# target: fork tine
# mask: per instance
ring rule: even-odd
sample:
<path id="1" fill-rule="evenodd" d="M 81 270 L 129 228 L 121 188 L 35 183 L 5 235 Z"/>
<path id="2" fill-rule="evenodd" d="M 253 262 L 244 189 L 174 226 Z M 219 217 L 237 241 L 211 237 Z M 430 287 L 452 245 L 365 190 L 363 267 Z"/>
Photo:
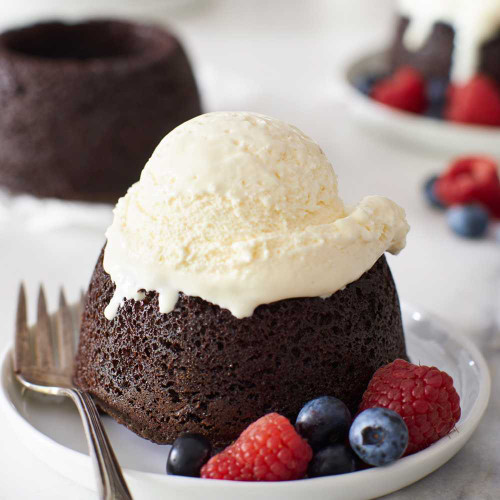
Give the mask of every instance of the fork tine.
<path id="1" fill-rule="evenodd" d="M 73 329 L 74 337 L 74 342 L 78 344 L 80 329 L 84 308 L 85 294 L 82 288 L 80 294 L 79 300 L 71 310 L 72 315 L 73 319 L 74 331 Z"/>
<path id="2" fill-rule="evenodd" d="M 56 316 L 56 332 L 59 354 L 59 365 L 61 370 L 68 373 L 72 372 L 74 349 L 74 329 L 73 322 L 70 310 L 68 307 L 63 288 L 61 286 L 59 297 L 59 309 Z"/>
<path id="3" fill-rule="evenodd" d="M 54 365 L 52 330 L 46 304 L 45 292 L 42 285 L 40 285 L 38 300 L 37 321 L 35 332 L 35 354 L 38 366 L 44 370 L 50 370 Z"/>
<path id="4" fill-rule="evenodd" d="M 24 285 L 22 282 L 19 289 L 16 319 L 15 353 L 14 358 L 14 369 L 16 373 L 21 373 L 24 369 L 30 365 L 31 351 L 29 337 L 29 332 L 27 320 L 27 314 L 26 295 Z"/>

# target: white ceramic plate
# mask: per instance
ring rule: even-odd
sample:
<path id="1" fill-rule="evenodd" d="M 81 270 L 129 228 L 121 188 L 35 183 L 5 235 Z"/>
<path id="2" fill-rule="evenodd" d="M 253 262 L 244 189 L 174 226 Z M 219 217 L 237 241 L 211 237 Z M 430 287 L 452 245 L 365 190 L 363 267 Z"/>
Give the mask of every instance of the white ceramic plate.
<path id="1" fill-rule="evenodd" d="M 388 67 L 387 52 L 378 52 L 366 55 L 350 63 L 345 69 L 343 76 L 341 95 L 342 100 L 348 104 L 357 119 L 362 123 L 379 132 L 383 132 L 398 140 L 417 145 L 425 150 L 450 154 L 457 154 L 486 153 L 500 156 L 500 128 L 461 124 L 454 123 L 401 111 L 379 103 L 368 97 L 357 89 L 354 84 L 359 76 L 386 72 Z"/>
<path id="2" fill-rule="evenodd" d="M 273 500 L 365 499 L 384 495 L 415 482 L 438 468 L 451 458 L 467 441 L 477 426 L 486 408 L 490 392 L 490 379 L 486 362 L 478 350 L 469 340 L 457 336 L 439 321 L 408 306 L 403 306 L 403 317 L 409 354 L 413 362 L 434 365 L 448 372 L 453 378 L 461 399 L 462 415 L 456 430 L 427 449 L 398 461 L 389 466 L 336 476 L 281 483 L 245 483 L 197 479 L 167 476 L 164 470 L 169 447 L 153 444 L 137 436 L 108 417 L 104 417 L 105 425 L 119 460 L 125 469 L 125 475 L 135 499 L 169 498 L 179 500 L 212 500 L 226 498 Z M 13 377 L 10 351 L 5 351 L 1 361 L 0 410 L 7 414 L 13 429 L 29 451 L 63 475 L 89 488 L 94 489 L 94 479 L 78 414 L 70 401 L 60 398 L 49 398 L 22 390 Z"/>

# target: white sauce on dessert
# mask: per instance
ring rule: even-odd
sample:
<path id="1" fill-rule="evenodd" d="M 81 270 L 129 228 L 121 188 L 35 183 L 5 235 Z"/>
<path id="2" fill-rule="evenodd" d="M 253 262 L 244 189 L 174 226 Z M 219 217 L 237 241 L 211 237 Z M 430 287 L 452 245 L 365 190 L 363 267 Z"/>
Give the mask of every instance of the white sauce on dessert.
<path id="1" fill-rule="evenodd" d="M 408 227 L 403 209 L 388 199 L 377 196 L 365 197 L 355 208 L 347 209 L 338 195 L 336 174 L 320 147 L 296 128 L 278 120 L 252 113 L 219 112 L 203 115 L 183 124 L 164 138 L 143 170 L 141 178 L 118 203 L 114 211 L 114 220 L 107 232 L 107 244 L 104 255 L 104 268 L 116 285 L 116 291 L 105 312 L 107 318 L 112 320 L 124 298 L 142 299 L 145 295 L 139 290 L 158 291 L 160 312 L 167 313 L 174 309 L 180 291 L 187 295 L 200 297 L 230 311 L 236 318 L 249 317 L 257 306 L 288 298 L 321 296 L 327 297 L 354 281 L 370 268 L 385 251 L 397 253 L 404 247 Z"/>
<path id="2" fill-rule="evenodd" d="M 399 0 L 399 13 L 409 19 L 409 24 L 404 35 L 403 42 L 408 50 L 417 51 L 423 46 L 430 35 L 435 24 L 439 22 L 451 25 L 454 30 L 454 46 L 451 70 L 451 79 L 458 83 L 463 83 L 471 79 L 478 70 L 481 46 L 496 35 L 500 26 L 500 0 Z"/>

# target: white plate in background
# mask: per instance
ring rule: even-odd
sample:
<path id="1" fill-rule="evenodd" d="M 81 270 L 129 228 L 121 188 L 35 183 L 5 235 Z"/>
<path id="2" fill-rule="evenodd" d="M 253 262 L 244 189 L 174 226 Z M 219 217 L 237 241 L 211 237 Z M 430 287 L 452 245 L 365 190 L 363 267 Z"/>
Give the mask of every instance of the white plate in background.
<path id="1" fill-rule="evenodd" d="M 457 154 L 485 153 L 500 157 L 500 127 L 490 127 L 455 123 L 415 114 L 395 109 L 380 103 L 368 97 L 356 88 L 355 83 L 359 77 L 374 74 L 381 74 L 387 72 L 388 64 L 388 55 L 386 51 L 368 54 L 352 61 L 344 70 L 339 96 L 349 107 L 358 121 L 372 129 L 383 133 L 397 140 L 418 146 L 421 150 L 436 153 Z"/>

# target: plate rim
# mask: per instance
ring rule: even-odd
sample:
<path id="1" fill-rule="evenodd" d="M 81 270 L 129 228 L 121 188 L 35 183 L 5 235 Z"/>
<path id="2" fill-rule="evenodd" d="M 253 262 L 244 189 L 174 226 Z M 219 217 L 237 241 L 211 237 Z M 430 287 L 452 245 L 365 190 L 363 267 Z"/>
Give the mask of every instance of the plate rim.
<path id="1" fill-rule="evenodd" d="M 352 81 L 353 74 L 360 66 L 382 61 L 387 58 L 389 51 L 385 49 L 357 51 L 348 61 L 344 61 L 341 67 L 338 82 L 338 90 L 342 99 L 357 118 L 365 124 L 370 125 L 386 122 L 385 130 L 393 135 L 403 135 L 397 125 L 405 126 L 407 132 L 414 130 L 427 131 L 429 136 L 435 139 L 436 134 L 449 140 L 452 136 L 458 142 L 466 141 L 466 147 L 460 148 L 454 147 L 446 141 L 438 140 L 426 141 L 416 137 L 407 140 L 416 144 L 432 144 L 435 151 L 469 150 L 470 154 L 479 153 L 475 149 L 479 147 L 477 143 L 488 143 L 488 154 L 500 154 L 500 146 L 494 147 L 498 143 L 500 136 L 500 127 L 490 127 L 482 125 L 457 123 L 395 109 L 375 101 L 356 88 Z M 394 127 L 388 127 L 387 123 L 394 122 Z"/>
<path id="2" fill-rule="evenodd" d="M 453 339 L 467 350 L 474 360 L 478 369 L 479 385 L 478 394 L 465 425 L 459 423 L 454 431 L 449 434 L 446 439 L 441 439 L 426 449 L 399 460 L 390 466 L 394 476 L 401 475 L 410 467 L 425 469 L 424 473 L 409 481 L 402 480 L 401 485 L 383 494 L 398 490 L 421 479 L 447 462 L 464 446 L 477 427 L 488 405 L 491 391 L 491 378 L 487 362 L 476 344 L 463 334 L 454 332 Z M 335 486 L 342 486 L 342 482 L 350 482 L 355 476 L 360 482 L 375 481 L 379 478 L 379 468 L 373 468 L 347 474 L 296 481 L 270 482 L 240 482 L 223 480 L 202 482 L 204 488 L 217 489 L 223 486 L 230 492 L 239 493 L 250 488 L 257 493 L 266 491 L 276 494 L 286 491 L 291 485 L 299 492 L 304 485 L 308 491 L 314 485 L 320 488 L 335 481 Z M 67 453 L 87 468 L 87 476 L 91 469 L 90 456 L 59 443 L 36 428 L 17 410 L 7 391 L 8 377 L 4 376 L 6 369 L 12 369 L 12 345 L 8 345 L 0 355 L 0 408 L 6 410 L 8 421 L 18 434 L 19 430 L 14 428 L 16 423 L 38 440 L 42 440 L 49 446 L 60 453 Z M 134 469 L 124 468 L 125 477 L 135 483 L 149 480 L 160 481 L 166 488 L 170 483 L 177 488 L 199 489 L 201 479 L 139 471 Z M 452 329 L 448 322 L 420 308 L 401 302 L 401 311 L 420 313 L 421 317 L 441 326 L 448 332 Z M 88 487 L 87 481 L 81 482 L 72 477 L 68 479 Z M 439 456 L 450 455 L 441 463 Z M 437 458 L 440 462 L 436 468 L 432 464 Z M 57 473 L 61 469 L 49 464 Z M 31 449 L 30 454 L 39 455 Z M 12 376 L 12 383 L 17 383 Z"/>

